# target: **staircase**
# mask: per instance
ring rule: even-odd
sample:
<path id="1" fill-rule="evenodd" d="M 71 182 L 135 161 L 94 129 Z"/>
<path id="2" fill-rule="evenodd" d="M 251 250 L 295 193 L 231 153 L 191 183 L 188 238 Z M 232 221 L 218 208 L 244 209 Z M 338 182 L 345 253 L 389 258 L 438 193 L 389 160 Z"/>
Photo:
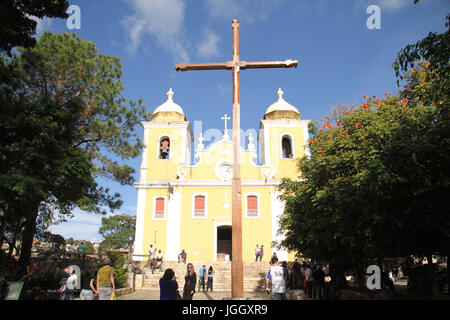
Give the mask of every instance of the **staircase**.
<path id="1" fill-rule="evenodd" d="M 199 270 L 204 264 L 207 271 L 209 266 L 213 266 L 214 272 L 213 290 L 218 292 L 231 291 L 231 262 L 195 261 L 197 262 L 191 262 L 197 275 L 197 281 L 196 290 L 198 291 Z M 265 278 L 270 266 L 268 262 L 244 262 L 244 292 L 264 291 L 265 287 Z M 173 261 L 169 261 L 163 263 L 163 271 L 155 270 L 153 275 L 150 269 L 146 269 L 144 279 L 143 290 L 159 290 L 159 280 L 162 276 L 165 269 L 170 268 L 174 271 L 181 292 L 185 282 L 184 277 L 186 273 L 186 264 Z M 205 279 L 205 290 L 206 288 L 207 276 Z"/>

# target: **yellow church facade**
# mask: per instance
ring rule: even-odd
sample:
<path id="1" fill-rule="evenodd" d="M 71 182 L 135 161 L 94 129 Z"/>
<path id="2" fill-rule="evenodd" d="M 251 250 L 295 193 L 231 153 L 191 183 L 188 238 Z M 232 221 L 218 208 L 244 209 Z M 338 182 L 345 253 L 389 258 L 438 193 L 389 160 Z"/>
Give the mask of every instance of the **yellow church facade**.
<path id="1" fill-rule="evenodd" d="M 231 244 L 232 238 L 231 186 L 233 157 L 232 142 L 230 138 L 231 130 L 225 129 L 220 140 L 207 147 L 204 146 L 202 133 L 197 139 L 194 150 L 194 160 L 191 164 L 191 147 L 194 142 L 191 123 L 187 121 L 182 108 L 173 101 L 174 92 L 170 88 L 167 101 L 154 110 L 152 121 L 143 122 L 144 132 L 144 143 L 139 183 L 135 183 L 138 193 L 135 239 L 133 257 L 134 261 L 146 261 L 150 245 L 162 252 L 166 261 L 176 261 L 180 252 L 185 249 L 188 261 L 225 261 L 232 260 Z M 278 219 L 283 214 L 284 206 L 279 197 L 278 185 L 284 176 L 295 179 L 299 176 L 297 165 L 299 159 L 310 153 L 307 147 L 308 131 L 308 121 L 300 120 L 300 114 L 296 108 L 284 100 L 281 88 L 278 92 L 278 100 L 269 107 L 260 123 L 258 137 L 260 158 L 258 163 L 258 152 L 251 132 L 247 137 L 247 147 L 241 147 L 240 160 L 242 191 L 242 252 L 244 261 L 255 261 L 255 245 L 264 246 L 263 261 L 268 261 L 275 251 L 281 261 L 294 259 L 294 253 L 273 246 L 273 242 L 279 241 L 284 237 L 278 233 Z"/>

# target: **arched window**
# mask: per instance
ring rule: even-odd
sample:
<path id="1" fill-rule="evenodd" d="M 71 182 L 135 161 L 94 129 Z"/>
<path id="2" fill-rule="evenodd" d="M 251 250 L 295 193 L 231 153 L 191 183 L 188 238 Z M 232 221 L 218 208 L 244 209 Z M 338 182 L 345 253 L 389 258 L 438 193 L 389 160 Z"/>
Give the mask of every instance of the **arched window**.
<path id="1" fill-rule="evenodd" d="M 282 138 L 281 145 L 282 143 L 282 148 L 281 153 L 282 151 L 281 157 L 284 158 L 293 158 L 292 147 L 292 141 L 290 136 L 284 135 Z"/>
<path id="2" fill-rule="evenodd" d="M 206 205 L 205 196 L 201 195 L 196 195 L 194 199 L 194 217 L 205 217 L 205 209 Z"/>
<path id="3" fill-rule="evenodd" d="M 170 159 L 170 138 L 166 136 L 165 136 L 161 138 L 159 144 L 159 159 Z"/>
<path id="4" fill-rule="evenodd" d="M 157 219 L 164 219 L 165 207 L 165 199 L 162 197 L 160 197 L 155 199 L 155 207 L 154 218 Z"/>

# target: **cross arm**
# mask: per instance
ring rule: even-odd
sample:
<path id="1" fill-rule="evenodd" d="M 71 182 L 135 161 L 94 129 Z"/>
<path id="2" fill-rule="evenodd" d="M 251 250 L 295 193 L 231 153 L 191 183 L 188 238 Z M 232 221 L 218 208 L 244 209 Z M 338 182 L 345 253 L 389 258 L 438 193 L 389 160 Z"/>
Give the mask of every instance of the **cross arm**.
<path id="1" fill-rule="evenodd" d="M 240 69 L 251 69 L 270 68 L 289 68 L 294 67 L 296 68 L 298 64 L 298 60 L 287 60 L 283 61 L 272 61 L 252 62 L 240 61 Z"/>
<path id="2" fill-rule="evenodd" d="M 228 65 L 230 64 L 225 62 L 223 63 L 208 63 L 188 64 L 184 63 L 176 64 L 175 66 L 175 70 L 177 71 L 181 71 L 183 72 L 193 70 L 213 70 L 230 69 L 232 68 Z"/>

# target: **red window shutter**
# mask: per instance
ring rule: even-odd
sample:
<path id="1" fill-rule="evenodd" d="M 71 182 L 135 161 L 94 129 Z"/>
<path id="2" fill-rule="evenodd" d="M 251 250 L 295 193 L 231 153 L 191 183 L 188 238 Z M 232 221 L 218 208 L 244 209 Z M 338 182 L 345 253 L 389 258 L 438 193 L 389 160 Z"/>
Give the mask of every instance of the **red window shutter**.
<path id="1" fill-rule="evenodd" d="M 156 200 L 155 217 L 156 218 L 164 218 L 164 198 L 157 198 Z"/>
<path id="2" fill-rule="evenodd" d="M 205 197 L 203 196 L 195 196 L 195 210 L 194 215 L 197 216 L 204 216 L 205 212 Z"/>
<path id="3" fill-rule="evenodd" d="M 250 216 L 257 216 L 258 214 L 258 209 L 257 196 L 247 196 L 247 215 Z"/>

